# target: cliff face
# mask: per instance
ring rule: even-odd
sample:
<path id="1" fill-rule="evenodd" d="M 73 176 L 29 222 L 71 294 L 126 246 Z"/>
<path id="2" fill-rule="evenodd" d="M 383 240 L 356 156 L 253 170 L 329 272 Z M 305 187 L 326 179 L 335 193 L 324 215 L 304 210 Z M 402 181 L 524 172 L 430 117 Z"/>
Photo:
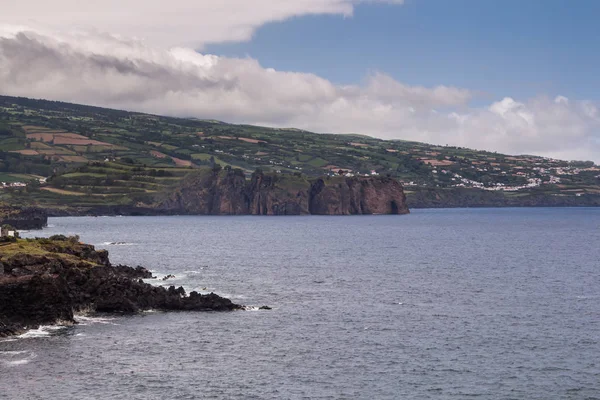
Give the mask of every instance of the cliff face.
<path id="1" fill-rule="evenodd" d="M 373 177 L 320 179 L 312 181 L 296 176 L 255 173 L 248 182 L 241 170 L 229 170 L 220 172 L 214 171 L 208 174 L 196 174 L 187 178 L 182 185 L 157 204 L 157 208 L 166 212 L 203 215 L 303 215 L 307 214 L 326 215 L 390 214 L 401 214 L 408 213 L 403 189 L 399 182 L 391 178 Z"/>
<path id="2" fill-rule="evenodd" d="M 41 229 L 47 225 L 47 214 L 45 210 L 31 207 L 27 208 L 0 205 L 0 225 L 8 224 L 17 229 L 27 230 L 34 229 Z"/>
<path id="3" fill-rule="evenodd" d="M 174 211 L 181 210 L 188 214 L 211 215 L 230 215 L 247 214 L 247 202 L 245 194 L 246 181 L 242 172 L 230 170 L 223 173 L 193 174 L 185 179 L 183 183 L 168 196 L 165 200 L 161 202 L 159 208 Z"/>
<path id="4" fill-rule="evenodd" d="M 402 186 L 399 182 L 391 178 L 368 177 L 366 178 L 347 178 L 341 181 L 334 181 L 330 183 L 320 179 L 312 184 L 310 199 L 310 213 L 318 215 L 347 215 L 370 214 L 405 214 L 409 212 Z"/>
<path id="5" fill-rule="evenodd" d="M 249 203 L 247 214 L 256 215 L 303 215 L 309 213 L 309 203 L 308 194 L 309 182 L 297 179 L 288 181 L 277 176 L 260 174 L 253 174 L 252 178 L 247 188 L 247 195 Z"/>

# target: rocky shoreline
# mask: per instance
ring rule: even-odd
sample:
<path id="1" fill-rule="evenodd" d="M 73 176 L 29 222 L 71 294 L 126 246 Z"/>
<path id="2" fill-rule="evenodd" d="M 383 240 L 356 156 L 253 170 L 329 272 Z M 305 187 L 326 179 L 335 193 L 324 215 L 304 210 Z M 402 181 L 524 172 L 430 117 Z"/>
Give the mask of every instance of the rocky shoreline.
<path id="1" fill-rule="evenodd" d="M 74 237 L 55 236 L 50 239 L 24 239 L 0 245 L 0 337 L 16 335 L 41 325 L 60 324 L 76 324 L 74 315 L 79 312 L 99 312 L 129 314 L 151 309 L 169 311 L 230 311 L 243 309 L 243 307 L 213 293 L 204 295 L 192 291 L 188 296 L 183 288 L 154 286 L 143 281 L 152 277 L 151 272 L 142 267 L 112 266 L 106 250 L 96 250 L 93 246 L 81 243 Z"/>

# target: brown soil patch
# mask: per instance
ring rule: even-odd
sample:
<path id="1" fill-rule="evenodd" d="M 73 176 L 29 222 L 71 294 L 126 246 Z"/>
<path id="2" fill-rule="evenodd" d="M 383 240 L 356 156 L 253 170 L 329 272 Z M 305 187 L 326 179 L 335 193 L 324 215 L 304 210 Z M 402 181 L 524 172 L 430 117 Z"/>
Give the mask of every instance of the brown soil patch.
<path id="1" fill-rule="evenodd" d="M 23 149 L 25 150 L 21 150 L 9 151 L 12 153 L 18 153 L 22 155 L 39 155 L 38 151 L 30 149 Z"/>
<path id="2" fill-rule="evenodd" d="M 387 152 L 392 153 L 398 153 L 398 150 L 392 149 L 386 149 Z"/>
<path id="3" fill-rule="evenodd" d="M 256 144 L 262 143 L 266 143 L 265 141 L 261 140 L 254 139 L 248 138 L 239 137 L 238 140 L 249 143 Z"/>
<path id="4" fill-rule="evenodd" d="M 109 143 L 99 141 L 90 139 L 84 136 L 72 133 L 49 133 L 30 133 L 26 135 L 28 139 L 38 140 L 45 142 L 52 142 L 56 145 L 81 145 L 85 146 L 90 145 L 98 145 L 102 146 L 113 147 L 113 145 Z"/>
<path id="5" fill-rule="evenodd" d="M 433 166 L 447 166 L 452 165 L 455 163 L 453 161 L 445 160 L 444 160 L 424 159 L 423 162 L 429 164 Z"/>
<path id="6" fill-rule="evenodd" d="M 67 162 L 86 162 L 89 160 L 85 157 L 81 156 L 70 156 L 66 155 L 68 156 L 62 156 L 61 155 L 60 160 Z"/>
<path id="7" fill-rule="evenodd" d="M 192 162 L 188 160 L 183 160 L 178 158 L 172 157 L 171 157 L 177 166 L 184 167 L 188 167 L 192 165 Z"/>
<path id="8" fill-rule="evenodd" d="M 76 192 L 60 189 L 49 187 L 42 187 L 41 190 L 43 190 L 59 194 L 77 196 L 84 196 L 85 194 L 80 192 Z"/>
<path id="9" fill-rule="evenodd" d="M 65 137 L 61 135 L 54 135 L 54 144 L 57 145 L 84 145 L 82 146 L 93 145 L 111 147 L 113 146 L 108 143 L 98 141 L 89 139 L 77 139 L 73 138 Z"/>
<path id="10" fill-rule="evenodd" d="M 31 133 L 26 135 L 27 139 L 40 140 L 46 142 L 50 142 L 54 139 L 54 134 L 48 133 Z"/>
<path id="11" fill-rule="evenodd" d="M 362 143 L 351 142 L 349 143 L 351 146 L 358 147 L 369 147 L 369 145 Z"/>
<path id="12" fill-rule="evenodd" d="M 151 155 L 157 158 L 164 159 L 162 158 L 167 158 L 167 155 L 163 153 L 156 151 L 153 150 L 149 153 L 151 153 Z"/>

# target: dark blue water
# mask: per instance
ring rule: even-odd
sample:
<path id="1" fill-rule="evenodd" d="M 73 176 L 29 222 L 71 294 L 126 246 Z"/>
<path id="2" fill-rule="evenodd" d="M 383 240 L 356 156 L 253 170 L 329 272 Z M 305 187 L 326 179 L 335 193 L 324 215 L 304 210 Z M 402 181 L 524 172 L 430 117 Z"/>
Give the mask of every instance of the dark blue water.
<path id="1" fill-rule="evenodd" d="M 0 342 L 0 399 L 196 399 L 462 399 L 474 396 L 483 399 L 591 399 L 600 397 L 600 209 L 473 209 L 469 210 L 417 210 L 408 216 L 321 217 L 177 217 L 55 218 L 43 234 L 80 234 L 82 240 L 110 250 L 112 262 L 147 266 L 160 275 L 176 274 L 172 283 L 190 290 L 213 291 L 245 305 L 271 305 L 275 310 L 225 313 L 146 313 L 141 316 L 97 319 L 81 318 L 82 324 L 71 328 L 35 331 L 15 340 Z M 107 242 L 124 242 L 128 245 L 111 245 Z"/>

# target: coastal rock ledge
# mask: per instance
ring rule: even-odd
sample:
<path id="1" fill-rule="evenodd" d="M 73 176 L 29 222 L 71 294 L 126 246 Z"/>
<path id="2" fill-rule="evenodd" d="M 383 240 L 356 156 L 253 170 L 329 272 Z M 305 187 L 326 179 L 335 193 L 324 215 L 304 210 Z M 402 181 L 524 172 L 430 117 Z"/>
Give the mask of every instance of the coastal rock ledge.
<path id="1" fill-rule="evenodd" d="M 40 325 L 53 324 L 76 324 L 74 314 L 80 312 L 133 313 L 150 309 L 188 311 L 229 311 L 242 309 L 242 306 L 233 303 L 229 300 L 212 293 L 207 295 L 191 292 L 188 297 L 183 288 L 153 286 L 142 280 L 152 278 L 151 273 L 143 267 L 111 266 L 107 250 L 97 250 L 91 245 L 79 243 L 77 238 L 59 237 L 49 239 L 20 239 L 14 242 L 0 243 L 0 337 L 15 335 Z"/>
<path id="2" fill-rule="evenodd" d="M 4 225 L 6 224 L 20 230 L 24 230 L 41 229 L 46 226 L 48 217 L 46 211 L 42 209 L 34 207 L 19 207 L 0 204 L 0 225 Z"/>

